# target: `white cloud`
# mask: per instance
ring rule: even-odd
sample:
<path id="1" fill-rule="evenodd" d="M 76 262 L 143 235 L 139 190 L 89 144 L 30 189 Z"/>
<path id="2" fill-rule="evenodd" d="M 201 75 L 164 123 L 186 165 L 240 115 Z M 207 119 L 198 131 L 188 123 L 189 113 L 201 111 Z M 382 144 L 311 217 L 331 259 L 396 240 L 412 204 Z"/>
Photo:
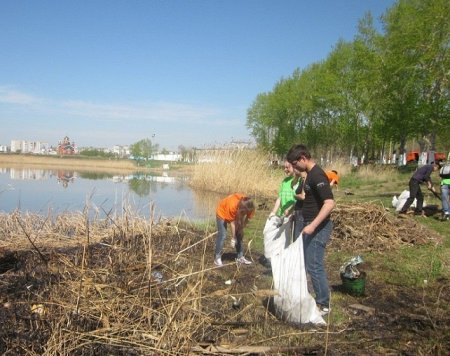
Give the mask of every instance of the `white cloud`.
<path id="1" fill-rule="evenodd" d="M 51 117 L 74 117 L 85 118 L 91 120 L 95 120 L 115 122 L 126 121 L 138 121 L 166 123 L 170 122 L 175 123 L 208 125 L 212 125 L 216 126 L 220 125 L 229 126 L 242 125 L 241 120 L 234 120 L 230 118 L 230 115 L 225 113 L 223 109 L 216 108 L 205 105 L 191 105 L 180 103 L 162 102 L 146 103 L 95 103 L 83 100 L 58 100 L 41 98 L 22 92 L 5 87 L 0 87 L 0 104 L 8 105 L 17 109 L 26 110 L 29 106 L 33 104 L 32 116 Z"/>
<path id="2" fill-rule="evenodd" d="M 41 103 L 42 99 L 35 96 L 31 95 L 8 88 L 9 87 L 0 86 L 0 103 L 10 104 L 23 105 L 28 105 L 32 104 Z"/>
<path id="3" fill-rule="evenodd" d="M 198 107 L 175 103 L 154 103 L 104 104 L 97 104 L 85 101 L 68 100 L 61 103 L 61 108 L 67 113 L 78 116 L 95 118 L 102 120 L 111 120 L 115 121 L 126 120 L 140 120 L 165 122 L 169 121 L 173 122 L 182 120 L 191 123 L 201 123 L 210 122 L 211 118 L 217 117 L 220 113 L 219 110 L 205 107 Z"/>
<path id="4" fill-rule="evenodd" d="M 158 102 L 97 103 L 85 100 L 59 100 L 47 98 L 39 98 L 26 93 L 0 86 L 0 119 L 4 129 L 0 136 L 3 141 L 22 136 L 52 142 L 56 142 L 66 135 L 81 145 L 104 146 L 115 144 L 128 144 L 143 138 L 156 134 L 155 140 L 162 147 L 171 148 L 176 147 L 180 144 L 198 146 L 208 143 L 226 141 L 233 137 L 246 136 L 245 124 L 240 116 L 245 115 L 245 111 L 240 109 L 233 113 L 227 108 L 221 108 L 205 105 L 194 105 L 182 103 Z"/>

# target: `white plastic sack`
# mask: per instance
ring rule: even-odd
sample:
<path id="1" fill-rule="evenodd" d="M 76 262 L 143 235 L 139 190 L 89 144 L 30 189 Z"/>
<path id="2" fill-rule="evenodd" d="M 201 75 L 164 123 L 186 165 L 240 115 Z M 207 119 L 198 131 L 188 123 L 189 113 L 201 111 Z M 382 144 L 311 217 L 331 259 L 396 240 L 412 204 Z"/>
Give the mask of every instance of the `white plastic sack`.
<path id="1" fill-rule="evenodd" d="M 395 197 L 394 195 L 392 202 L 392 206 L 397 209 L 395 210 L 398 212 L 402 209 L 406 201 L 409 197 L 410 193 L 409 190 L 404 190 L 397 199 L 396 195 Z M 412 208 L 415 208 L 417 203 L 417 201 L 415 198 L 413 202 L 411 205 Z M 424 201 L 423 204 L 423 206 L 427 206 L 426 201 Z"/>
<path id="2" fill-rule="evenodd" d="M 286 228 L 290 225 L 283 223 L 285 218 L 274 215 L 267 220 L 263 231 L 264 241 L 264 254 L 267 259 L 271 259 L 272 255 L 280 252 L 290 244 L 290 233 L 286 235 Z"/>
<path id="3" fill-rule="evenodd" d="M 267 251 L 271 260 L 272 271 L 274 286 L 278 293 L 274 298 L 275 309 L 277 316 L 286 321 L 296 323 L 303 323 L 326 324 L 318 309 L 314 298 L 308 293 L 307 282 L 304 260 L 302 235 L 293 243 L 289 245 L 292 227 L 292 222 L 287 220 L 277 227 L 277 222 L 273 219 L 268 219 L 264 231 L 264 241 L 268 243 Z"/>

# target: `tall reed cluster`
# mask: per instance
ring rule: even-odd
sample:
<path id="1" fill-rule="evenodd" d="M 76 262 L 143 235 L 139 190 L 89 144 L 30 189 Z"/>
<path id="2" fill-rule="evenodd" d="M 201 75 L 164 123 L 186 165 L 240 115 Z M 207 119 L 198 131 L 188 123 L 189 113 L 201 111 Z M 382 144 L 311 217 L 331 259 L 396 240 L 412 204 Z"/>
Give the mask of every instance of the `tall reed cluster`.
<path id="1" fill-rule="evenodd" d="M 271 167 L 270 160 L 267 155 L 255 150 L 219 150 L 215 151 L 209 151 L 202 153 L 198 156 L 198 162 L 194 168 L 190 183 L 193 188 L 212 191 L 224 194 L 239 192 L 245 193 L 251 196 L 272 196 L 276 195 L 279 184 L 283 176 L 282 170 Z"/>

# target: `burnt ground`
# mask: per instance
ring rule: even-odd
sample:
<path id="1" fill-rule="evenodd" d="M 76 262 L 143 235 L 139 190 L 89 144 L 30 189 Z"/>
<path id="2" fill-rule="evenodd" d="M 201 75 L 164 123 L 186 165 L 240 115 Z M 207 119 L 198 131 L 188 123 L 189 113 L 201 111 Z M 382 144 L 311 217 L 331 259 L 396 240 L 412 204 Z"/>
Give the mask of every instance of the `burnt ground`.
<path id="1" fill-rule="evenodd" d="M 270 302 L 271 272 L 263 263 L 262 255 L 254 251 L 247 255 L 255 262 L 250 266 L 239 266 L 234 263 L 234 255 L 229 247 L 223 257 L 226 267 L 214 268 L 211 256 L 215 236 L 208 237 L 193 229 L 182 229 L 169 225 L 152 233 L 150 254 L 145 236 L 131 233 L 111 234 L 100 243 L 92 243 L 87 247 L 53 248 L 49 245 L 26 249 L 3 249 L 0 254 L 0 352 L 5 355 L 28 354 L 122 355 L 155 354 L 226 354 L 371 355 L 442 355 L 450 353 L 450 284 L 448 280 L 429 281 L 420 288 L 389 283 L 376 277 L 381 265 L 369 264 L 363 266 L 368 278 L 363 296 L 352 296 L 343 291 L 338 271 L 340 263 L 329 261 L 327 267 L 332 288 L 332 307 L 327 326 L 290 325 L 271 315 Z M 147 270 L 151 253 L 151 273 Z M 331 247 L 341 248 L 335 240 Z M 359 252 L 351 248 L 349 255 Z M 347 243 L 341 247 L 344 254 Z"/>

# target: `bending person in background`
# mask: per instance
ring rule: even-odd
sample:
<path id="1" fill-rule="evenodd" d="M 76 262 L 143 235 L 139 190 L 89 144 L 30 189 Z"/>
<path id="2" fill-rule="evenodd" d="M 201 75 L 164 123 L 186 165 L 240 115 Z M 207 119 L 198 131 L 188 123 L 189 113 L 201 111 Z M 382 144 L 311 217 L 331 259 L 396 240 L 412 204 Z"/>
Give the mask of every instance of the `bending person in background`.
<path id="1" fill-rule="evenodd" d="M 299 144 L 293 146 L 289 151 L 287 155 L 288 160 L 296 170 L 307 173 L 306 179 L 304 185 L 305 197 L 302 210 L 304 222 L 304 226 L 302 230 L 304 252 L 306 271 L 310 275 L 315 295 L 316 303 L 319 308 L 322 315 L 328 314 L 329 310 L 330 294 L 329 289 L 329 285 L 324 263 L 325 251 L 326 246 L 330 239 L 333 225 L 330 219 L 330 215 L 335 205 L 333 194 L 327 177 L 324 171 L 311 159 L 311 155 L 306 146 Z"/>
<path id="2" fill-rule="evenodd" d="M 229 223 L 231 227 L 232 238 L 235 239 L 235 247 L 237 254 L 236 262 L 243 264 L 251 264 L 252 262 L 246 259 L 243 255 L 243 240 L 244 228 L 248 222 L 253 216 L 255 211 L 255 206 L 253 200 L 243 194 L 236 193 L 226 197 L 219 202 L 216 211 L 216 221 L 218 232 L 215 248 L 215 257 L 214 261 L 215 265 L 220 266 L 224 265 L 221 258 L 224 244 L 227 234 L 227 227 Z"/>
<path id="3" fill-rule="evenodd" d="M 434 162 L 431 164 L 425 165 L 417 169 L 413 175 L 410 179 L 409 184 L 409 197 L 406 201 L 399 213 L 400 214 L 406 214 L 409 208 L 414 201 L 414 199 L 417 199 L 417 202 L 414 214 L 416 215 L 426 216 L 422 210 L 424 197 L 419 184 L 426 183 L 429 190 L 436 194 L 435 188 L 433 186 L 431 179 L 431 172 L 438 171 L 440 167 L 438 163 Z"/>
<path id="4" fill-rule="evenodd" d="M 325 172 L 331 187 L 333 188 L 334 187 L 338 188 L 339 180 L 339 176 L 337 171 L 335 170 L 331 170 Z"/>

